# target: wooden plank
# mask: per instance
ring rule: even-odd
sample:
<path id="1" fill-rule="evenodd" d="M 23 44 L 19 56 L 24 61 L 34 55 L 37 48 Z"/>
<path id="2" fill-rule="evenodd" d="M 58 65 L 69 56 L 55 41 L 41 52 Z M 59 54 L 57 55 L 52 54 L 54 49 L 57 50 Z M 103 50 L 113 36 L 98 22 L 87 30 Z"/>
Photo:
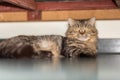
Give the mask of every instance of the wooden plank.
<path id="1" fill-rule="evenodd" d="M 35 10 L 36 9 L 36 5 L 34 1 L 35 0 L 3 0 L 1 1 L 6 2 L 20 7 L 28 9 Z"/>
<path id="2" fill-rule="evenodd" d="M 41 10 L 45 11 L 50 10 L 81 10 L 96 9 L 113 9 L 118 8 L 112 0 L 104 0 L 106 1 L 100 0 L 102 1 L 90 1 L 92 2 L 88 1 L 90 2 L 86 1 L 76 2 L 77 1 L 72 2 L 74 1 L 70 2 L 36 2 L 37 9 L 35 10 L 40 10 L 41 12 Z M 1 13 L 3 11 L 21 11 L 26 10 L 17 6 L 6 3 L 0 3 L 0 9 Z"/>
<path id="3" fill-rule="evenodd" d="M 37 6 L 38 10 L 48 11 L 49 10 L 81 10 L 96 9 L 110 9 L 117 8 L 117 7 L 113 1 L 111 0 L 106 0 L 104 1 L 93 1 L 89 2 L 91 1 L 76 2 L 75 1 L 73 2 L 37 2 Z"/>
<path id="4" fill-rule="evenodd" d="M 10 3 L 0 2 L 0 12 L 8 12 L 12 11 L 10 12 L 19 11 L 25 11 L 25 9 L 19 7 L 14 5 L 8 4 Z"/>
<path id="5" fill-rule="evenodd" d="M 51 20 L 55 21 L 56 20 L 66 20 L 71 17 L 71 18 L 78 19 L 86 19 L 92 17 L 96 17 L 98 19 L 103 19 L 101 20 L 107 19 L 105 20 L 110 19 L 120 19 L 120 10 L 118 9 L 106 9 L 104 10 L 76 10 L 68 11 L 70 10 L 66 11 L 42 11 L 41 16 L 41 20 L 46 21 L 50 21 Z"/>
<path id="6" fill-rule="evenodd" d="M 4 22 L 15 21 L 27 21 L 28 20 L 27 16 L 27 12 L 0 12 L 0 21 L 2 22 L 6 21 Z"/>
<path id="7" fill-rule="evenodd" d="M 0 12 L 0 20 L 1 22 L 10 21 L 41 21 L 39 20 L 45 21 L 49 21 L 62 20 L 66 20 L 71 17 L 71 18 L 78 19 L 86 19 L 92 17 L 96 17 L 98 19 L 103 20 L 107 19 L 106 20 L 110 19 L 109 20 L 113 19 L 112 20 L 116 19 L 120 19 L 120 10 L 118 9 L 106 9 L 104 10 L 74 10 L 70 11 L 72 10 L 68 11 L 70 10 L 65 11 L 67 10 L 63 11 L 46 11 L 38 12 L 40 11 L 36 12 L 25 11 L 21 12 L 23 11 L 19 12 Z"/>
<path id="8" fill-rule="evenodd" d="M 41 11 L 28 11 L 28 21 L 40 21 L 41 19 Z"/>

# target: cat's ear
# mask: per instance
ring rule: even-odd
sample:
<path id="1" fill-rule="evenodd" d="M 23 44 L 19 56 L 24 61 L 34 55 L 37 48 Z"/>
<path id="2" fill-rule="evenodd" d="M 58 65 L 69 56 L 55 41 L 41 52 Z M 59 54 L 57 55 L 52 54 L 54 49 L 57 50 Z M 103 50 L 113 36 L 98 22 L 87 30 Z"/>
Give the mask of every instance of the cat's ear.
<path id="1" fill-rule="evenodd" d="M 68 23 L 71 27 L 72 26 L 75 24 L 75 20 L 71 18 L 68 18 Z"/>
<path id="2" fill-rule="evenodd" d="M 95 25 L 96 19 L 97 18 L 93 17 L 88 20 L 88 24 L 92 25 L 93 27 Z"/>

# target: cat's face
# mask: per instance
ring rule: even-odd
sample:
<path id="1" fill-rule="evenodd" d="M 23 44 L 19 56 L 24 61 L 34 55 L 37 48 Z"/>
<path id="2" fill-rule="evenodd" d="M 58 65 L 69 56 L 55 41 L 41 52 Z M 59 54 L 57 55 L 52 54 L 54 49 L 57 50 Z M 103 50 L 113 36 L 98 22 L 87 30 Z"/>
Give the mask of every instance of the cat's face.
<path id="1" fill-rule="evenodd" d="M 93 40 L 93 42 L 96 38 L 97 40 L 97 30 L 95 26 L 95 18 L 93 18 L 95 17 L 91 18 L 87 20 L 81 20 L 79 21 L 71 19 L 72 18 L 68 19 L 68 21 L 69 27 L 66 33 L 66 35 L 67 37 L 77 39 L 82 41 L 86 41 Z"/>

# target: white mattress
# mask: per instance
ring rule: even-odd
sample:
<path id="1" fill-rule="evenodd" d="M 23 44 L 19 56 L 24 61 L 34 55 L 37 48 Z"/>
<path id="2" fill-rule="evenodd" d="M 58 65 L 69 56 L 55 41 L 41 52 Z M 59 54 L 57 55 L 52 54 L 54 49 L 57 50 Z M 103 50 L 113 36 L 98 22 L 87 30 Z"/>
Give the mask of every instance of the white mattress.
<path id="1" fill-rule="evenodd" d="M 10 22 L 0 23 L 0 38 L 7 38 L 18 35 L 40 35 L 51 34 L 55 34 L 64 35 L 65 32 L 67 28 L 67 21 L 55 21 L 53 22 Z M 96 22 L 96 25 L 99 32 L 99 38 L 120 38 L 120 20 L 100 20 Z"/>

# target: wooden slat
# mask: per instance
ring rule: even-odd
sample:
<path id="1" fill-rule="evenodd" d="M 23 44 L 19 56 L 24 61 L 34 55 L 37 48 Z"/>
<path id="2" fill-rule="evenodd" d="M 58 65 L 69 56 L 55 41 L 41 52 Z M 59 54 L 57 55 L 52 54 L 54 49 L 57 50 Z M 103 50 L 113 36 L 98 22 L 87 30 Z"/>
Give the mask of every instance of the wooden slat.
<path id="1" fill-rule="evenodd" d="M 25 9 L 19 7 L 14 5 L 8 4 L 10 3 L 1 2 L 0 5 L 0 12 L 8 12 L 12 11 L 10 12 L 19 11 L 25 11 Z"/>
<path id="2" fill-rule="evenodd" d="M 38 10 L 34 11 L 28 11 L 28 21 L 40 21 L 41 19 L 41 11 L 36 11 Z"/>
<path id="3" fill-rule="evenodd" d="M 7 21 L 5 22 L 14 21 L 27 21 L 28 20 L 27 16 L 27 12 L 0 12 L 0 21 L 2 22 Z"/>
<path id="4" fill-rule="evenodd" d="M 3 0 L 1 1 L 6 2 L 14 5 L 19 6 L 23 8 L 34 10 L 36 9 L 36 5 L 34 1 L 35 0 Z"/>
<path id="5" fill-rule="evenodd" d="M 120 19 L 120 10 L 118 9 L 108 9 L 104 10 L 76 10 L 68 11 L 70 10 L 66 11 L 42 11 L 41 20 L 45 21 L 48 20 L 46 21 L 53 20 L 53 21 L 56 20 L 66 20 L 71 17 L 71 18 L 78 19 L 84 19 L 92 17 L 96 17 L 98 19 Z"/>
<path id="6" fill-rule="evenodd" d="M 91 1 L 76 2 L 75 1 L 73 2 L 37 2 L 37 8 L 40 10 L 46 11 L 51 10 L 81 10 L 96 9 L 110 9 L 117 8 L 117 7 L 113 1 L 111 0 L 105 0 L 103 1 L 93 1 L 89 2 Z"/>

